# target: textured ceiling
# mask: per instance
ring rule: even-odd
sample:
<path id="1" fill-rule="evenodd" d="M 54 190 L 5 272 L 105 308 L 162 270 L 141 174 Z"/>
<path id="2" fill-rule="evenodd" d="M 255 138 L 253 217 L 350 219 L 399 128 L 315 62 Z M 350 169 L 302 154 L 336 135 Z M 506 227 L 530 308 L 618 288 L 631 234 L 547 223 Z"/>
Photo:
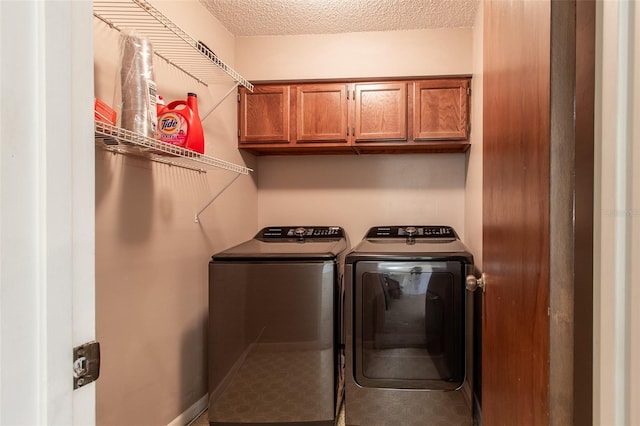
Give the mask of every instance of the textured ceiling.
<path id="1" fill-rule="evenodd" d="M 285 35 L 304 34 L 326 34 L 350 32 L 383 31 L 452 27 L 472 27 L 477 9 L 479 0 L 200 0 L 210 12 L 235 36 Z"/>

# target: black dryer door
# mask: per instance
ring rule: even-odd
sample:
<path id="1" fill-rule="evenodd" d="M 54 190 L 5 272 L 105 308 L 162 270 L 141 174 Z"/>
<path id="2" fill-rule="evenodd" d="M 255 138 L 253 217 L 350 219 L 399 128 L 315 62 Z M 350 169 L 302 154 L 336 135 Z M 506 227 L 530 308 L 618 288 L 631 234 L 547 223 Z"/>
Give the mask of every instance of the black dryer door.
<path id="1" fill-rule="evenodd" d="M 354 373 L 356 382 L 365 387 L 408 389 L 452 390 L 461 387 L 465 377 L 464 334 L 464 323 L 465 308 L 463 272 L 464 264 L 457 261 L 359 261 L 354 264 Z"/>

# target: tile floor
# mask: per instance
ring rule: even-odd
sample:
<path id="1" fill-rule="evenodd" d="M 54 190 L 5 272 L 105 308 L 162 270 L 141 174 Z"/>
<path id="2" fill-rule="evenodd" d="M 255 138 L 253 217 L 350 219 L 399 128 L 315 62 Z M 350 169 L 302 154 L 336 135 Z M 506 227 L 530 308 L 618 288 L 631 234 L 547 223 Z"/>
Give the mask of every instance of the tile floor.
<path id="1" fill-rule="evenodd" d="M 202 414 L 192 421 L 188 426 L 209 426 L 208 419 L 208 412 L 205 410 Z M 338 421 L 335 426 L 345 426 L 345 419 L 344 406 L 342 406 L 339 414 Z"/>

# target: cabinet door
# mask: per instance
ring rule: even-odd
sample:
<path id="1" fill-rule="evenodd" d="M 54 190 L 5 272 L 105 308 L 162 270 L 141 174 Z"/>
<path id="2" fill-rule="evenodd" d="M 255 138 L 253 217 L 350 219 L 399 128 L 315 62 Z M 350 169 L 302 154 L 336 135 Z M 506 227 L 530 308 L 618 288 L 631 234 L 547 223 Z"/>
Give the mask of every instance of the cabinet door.
<path id="1" fill-rule="evenodd" d="M 415 141 L 426 140 L 466 140 L 468 136 L 468 95 L 469 79 L 422 80 L 414 82 L 414 124 L 413 128 Z"/>
<path id="2" fill-rule="evenodd" d="M 346 84 L 328 83 L 324 84 L 305 84 L 297 86 L 296 106 L 297 128 L 297 142 L 322 142 L 346 144 L 347 140 L 347 113 Z"/>
<path id="3" fill-rule="evenodd" d="M 278 143 L 289 142 L 290 138 L 290 87 L 286 85 L 266 85 L 262 86 L 255 86 L 253 93 L 244 88 L 240 88 L 239 113 L 239 124 L 240 128 L 239 137 L 239 143 Z"/>
<path id="4" fill-rule="evenodd" d="M 354 138 L 354 142 L 367 141 L 407 141 L 407 82 L 389 82 L 372 84 L 364 83 L 355 85 L 355 91 Z"/>

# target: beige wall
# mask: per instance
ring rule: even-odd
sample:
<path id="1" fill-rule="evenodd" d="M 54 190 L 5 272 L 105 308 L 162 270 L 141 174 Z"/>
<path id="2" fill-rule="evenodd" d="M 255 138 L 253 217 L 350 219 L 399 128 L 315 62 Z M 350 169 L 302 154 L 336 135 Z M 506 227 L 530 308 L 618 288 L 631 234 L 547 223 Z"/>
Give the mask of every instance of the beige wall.
<path id="1" fill-rule="evenodd" d="M 460 29 L 414 30 L 386 32 L 348 33 L 341 34 L 261 37 L 243 37 L 236 40 L 236 62 L 238 71 L 251 80 L 322 78 L 375 77 L 440 75 L 455 74 L 472 74 L 472 29 Z"/>
<path id="2" fill-rule="evenodd" d="M 97 386 L 97 425 L 167 425 L 207 393 L 206 338 L 208 311 L 207 265 L 211 254 L 252 236 L 257 226 L 257 193 L 255 176 L 242 176 L 203 213 L 197 225 L 193 216 L 236 175 L 226 171 L 214 171 L 205 174 L 96 149 L 96 333 L 102 349 L 102 371 Z M 153 1 L 154 5 L 193 37 L 202 40 L 232 67 L 234 58 L 234 39 L 197 1 Z M 94 18 L 95 70 L 95 94 L 110 104 L 118 105 L 118 33 Z M 155 67 L 158 89 L 167 101 L 186 98 L 187 90 L 199 94 L 199 108 L 202 115 L 233 85 L 231 81 L 222 81 L 207 88 L 156 57 Z M 236 104 L 232 96 L 204 121 L 206 154 L 240 164 L 246 164 L 236 147 Z M 255 161 L 247 155 L 248 167 L 254 167 Z"/>
<path id="3" fill-rule="evenodd" d="M 260 159 L 259 172 L 259 208 L 260 226 L 289 224 L 316 225 L 339 225 L 345 227 L 353 246 L 363 237 L 367 229 L 374 225 L 430 224 L 449 224 L 462 231 L 464 220 L 464 172 L 464 154 L 434 155 L 417 155 L 388 156 L 384 155 L 310 157 L 266 157 Z"/>
<path id="4" fill-rule="evenodd" d="M 369 227 L 377 225 L 406 224 L 446 224 L 454 226 L 464 238 L 465 181 L 466 161 L 464 154 L 421 155 L 388 155 L 285 157 L 258 157 L 259 226 L 287 224 L 333 224 L 345 227 L 353 245 L 359 241 Z M 308 79 L 472 74 L 472 29 L 445 29 L 408 31 L 292 36 L 237 38 L 236 55 L 238 70 L 252 80 Z"/>

